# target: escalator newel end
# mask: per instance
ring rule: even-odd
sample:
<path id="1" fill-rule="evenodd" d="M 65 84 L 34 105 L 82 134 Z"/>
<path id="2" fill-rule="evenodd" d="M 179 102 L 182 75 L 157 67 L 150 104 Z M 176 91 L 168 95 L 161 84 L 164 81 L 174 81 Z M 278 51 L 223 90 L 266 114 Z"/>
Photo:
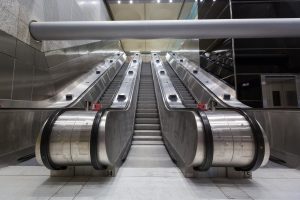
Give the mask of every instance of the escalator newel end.
<path id="1" fill-rule="evenodd" d="M 203 125 L 205 146 L 206 150 L 205 151 L 205 155 L 203 163 L 202 162 L 201 166 L 196 167 L 197 170 L 203 171 L 207 171 L 212 165 L 213 160 L 214 148 L 213 137 L 211 127 L 207 116 L 205 112 L 201 111 L 200 110 L 199 114 Z"/>

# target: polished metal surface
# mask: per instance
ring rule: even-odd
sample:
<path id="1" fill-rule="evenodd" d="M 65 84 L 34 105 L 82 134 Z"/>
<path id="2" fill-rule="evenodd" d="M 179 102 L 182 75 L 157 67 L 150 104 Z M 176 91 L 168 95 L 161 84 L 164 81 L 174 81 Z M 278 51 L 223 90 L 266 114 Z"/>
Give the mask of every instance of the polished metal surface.
<path id="1" fill-rule="evenodd" d="M 189 171 L 192 167 L 199 165 L 203 162 L 205 149 L 204 140 L 204 135 L 202 125 L 200 118 L 196 112 L 180 109 L 182 110 L 171 109 L 167 106 L 169 105 L 163 97 L 165 95 L 161 93 L 164 91 L 160 87 L 158 78 L 153 67 L 152 69 L 155 75 L 153 78 L 156 92 L 156 97 L 159 110 L 159 114 L 162 127 L 161 126 L 164 142 L 171 157 L 175 160 L 177 165 L 181 169 L 185 176 L 192 176 Z"/>
<path id="2" fill-rule="evenodd" d="M 59 116 L 55 122 L 53 126 L 49 143 L 49 151 L 52 162 L 59 166 L 87 165 L 91 164 L 90 151 L 90 139 L 91 131 L 94 119 L 97 112 L 95 111 L 68 111 Z M 39 152 L 38 148 L 35 152 Z"/>
<path id="3" fill-rule="evenodd" d="M 107 76 L 108 80 L 112 80 L 114 76 L 122 65 L 123 65 L 126 59 L 126 55 L 123 53 L 118 53 L 113 56 L 107 59 L 105 59 L 105 63 L 102 63 L 95 68 L 89 73 L 87 75 L 83 80 L 77 80 L 81 82 L 75 82 L 71 84 L 64 90 L 57 95 L 55 102 L 48 107 L 54 108 L 61 107 L 69 106 L 70 102 L 66 99 L 65 94 L 72 94 L 74 100 L 71 105 L 82 104 L 82 100 L 87 101 L 93 101 L 91 100 L 99 98 L 99 94 L 97 95 L 88 89 L 96 90 L 98 84 L 102 81 L 101 78 Z M 98 70 L 101 73 L 97 73 Z M 90 94 L 92 98 L 89 97 Z M 102 88 L 102 90 L 106 88 Z"/>
<path id="4" fill-rule="evenodd" d="M 99 125 L 98 139 L 97 143 L 98 155 L 98 160 L 102 165 L 110 167 L 116 167 L 121 164 L 121 162 L 129 148 L 131 141 L 133 132 L 137 94 L 141 61 L 141 56 L 136 56 L 132 59 L 137 61 L 132 62 L 128 69 L 129 71 L 134 69 L 136 74 L 128 94 L 128 100 L 126 107 L 122 106 L 119 108 L 115 107 L 104 110 Z M 49 152 L 51 161 L 58 166 L 70 166 L 91 165 L 90 148 L 90 140 L 92 127 L 97 111 L 66 111 L 58 117 L 53 126 L 49 143 Z M 36 151 L 37 159 L 42 165 L 40 150 L 41 134 L 44 128 L 43 127 L 36 144 Z"/>
<path id="5" fill-rule="evenodd" d="M 193 176 L 193 168 L 201 165 L 204 161 L 206 149 L 209 144 L 205 143 L 204 125 L 197 110 L 172 109 L 168 106 L 168 102 L 163 97 L 165 92 L 159 84 L 159 74 L 155 73 L 156 77 L 154 78 L 156 87 L 160 118 L 162 123 L 162 131 L 164 140 L 167 148 L 173 158 L 186 176 Z M 211 128 L 213 139 L 213 154 L 212 167 L 247 167 L 254 161 L 256 148 L 253 132 L 249 122 L 239 113 L 235 111 L 223 111 L 218 110 L 214 111 L 205 111 Z M 261 166 L 266 165 L 266 161 L 269 157 L 269 148 L 267 138 L 265 137 L 264 145 L 266 149 L 264 156 L 265 159 Z M 155 71 L 155 66 L 153 66 L 153 71 Z M 151 59 L 157 59 L 155 56 Z"/>
<path id="6" fill-rule="evenodd" d="M 30 147 L 33 147 L 35 143 L 40 130 L 43 125 L 44 121 L 45 121 L 53 111 L 47 110 L 4 110 L 1 109 L 0 115 L 1 127 L 0 136 L 1 140 L 0 151 L 0 157 L 7 154 L 20 150 Z"/>
<path id="7" fill-rule="evenodd" d="M 284 110 L 276 109 L 275 110 L 271 109 L 266 109 L 262 110 L 256 109 L 252 109 L 248 111 L 253 113 L 256 119 L 260 124 L 265 131 L 266 137 L 268 138 L 271 152 L 270 152 L 272 156 L 281 160 L 285 162 L 287 166 L 294 167 L 298 167 L 300 164 L 300 150 L 299 145 L 300 137 L 299 133 L 300 127 L 300 114 L 299 110 L 288 109 Z"/>
<path id="8" fill-rule="evenodd" d="M 119 90 L 115 96 L 115 97 L 111 106 L 111 108 L 126 108 L 131 101 L 130 96 L 131 98 L 134 91 L 133 91 L 135 87 L 136 81 L 138 75 L 138 71 L 142 63 L 142 60 L 140 54 L 135 54 L 132 59 L 130 63 L 126 72 L 125 71 L 125 76 L 123 81 L 121 85 Z"/>
<path id="9" fill-rule="evenodd" d="M 168 75 L 168 73 L 164 66 L 163 62 L 157 54 L 152 54 L 152 59 L 151 64 L 152 66 L 155 70 L 156 75 L 158 78 L 160 87 L 162 91 L 163 97 L 167 103 L 167 105 L 171 108 L 184 108 L 184 104 L 183 106 L 181 99 L 180 100 L 179 95 L 175 89 Z"/>
<path id="10" fill-rule="evenodd" d="M 126 59 L 126 55 L 121 53 L 117 61 L 111 64 L 102 62 L 109 58 L 108 55 L 113 55 L 113 52 L 100 54 L 90 48 L 89 62 L 86 61 L 86 55 L 82 56 L 78 58 L 81 63 L 74 63 L 72 59 L 65 55 L 66 52 L 61 52 L 62 55 L 53 55 L 53 61 L 56 57 L 59 61 L 60 65 L 54 68 L 64 68 L 68 65 L 69 73 L 74 75 L 73 71 L 80 72 L 84 71 L 83 69 L 76 70 L 80 66 L 86 70 L 78 79 L 69 79 L 71 83 L 67 83 L 66 86 L 61 85 L 62 88 L 68 88 L 57 95 L 53 92 L 47 96 L 46 100 L 42 99 L 37 101 L 31 100 L 27 101 L 21 100 L 10 100 L 13 95 L 12 85 L 14 81 L 20 83 L 17 78 L 23 78 L 27 80 L 28 77 L 23 77 L 31 73 L 20 73 L 27 69 L 32 67 L 26 68 L 25 64 L 19 66 L 19 60 L 9 59 L 11 64 L 4 62 L 5 65 L 0 69 L 0 76 L 6 76 L 6 78 L 1 78 L 3 85 L 1 85 L 0 94 L 1 98 L 8 94 L 8 98 L 0 100 L 0 114 L 2 129 L 0 133 L 2 143 L 8 145 L 1 145 L 0 154 L 6 154 L 26 148 L 34 146 L 38 134 L 43 125 L 43 121 L 55 110 L 55 107 L 51 108 L 46 108 L 60 99 L 65 102 L 59 106 L 66 106 L 83 108 L 87 105 L 85 101 L 96 102 L 106 89 Z M 46 57 L 39 54 L 34 57 L 35 61 L 39 68 L 35 68 L 34 72 L 36 78 L 34 82 L 39 82 L 38 96 L 46 94 L 49 87 L 53 86 L 55 81 L 49 81 L 48 77 L 49 73 L 44 70 L 48 68 L 44 65 L 42 59 Z M 20 99 L 27 95 L 37 94 L 36 87 L 32 87 L 33 91 L 23 88 L 30 85 L 31 81 L 27 83 L 15 85 L 16 91 L 23 89 L 24 91 L 22 96 L 18 96 Z M 84 92 L 78 99 L 74 98 L 70 101 L 66 101 L 66 96 L 71 90 L 75 90 L 76 88 Z M 96 70 L 102 66 L 107 66 L 106 71 L 99 77 Z M 96 81 L 88 83 L 87 78 L 92 75 L 98 77 Z M 89 88 L 85 90 L 79 87 L 89 84 Z M 2 58 L 0 54 L 0 59 L 3 65 L 3 59 L 9 58 L 8 56 Z M 97 49 L 99 44 L 89 44 Z M 12 79 L 14 71 L 17 73 L 14 79 Z M 14 63 L 18 65 L 18 69 L 14 68 Z M 71 64 L 74 64 L 74 68 L 69 68 Z M 54 76 L 55 79 L 60 79 L 61 77 Z M 62 66 L 61 62 L 67 62 Z M 11 68 L 9 71 L 7 67 Z M 3 93 L 4 90 L 8 91 Z"/>
<path id="11" fill-rule="evenodd" d="M 224 107 L 228 107 L 250 108 L 238 100 L 237 99 L 235 90 L 207 72 L 200 67 L 195 64 L 182 56 L 179 56 L 175 53 L 167 53 L 166 58 L 170 65 L 180 78 L 190 90 L 194 97 L 196 97 L 197 101 L 202 103 L 209 104 L 213 101 L 217 102 L 220 106 Z M 228 101 L 223 95 L 230 95 L 230 99 Z"/>
<path id="12" fill-rule="evenodd" d="M 99 100 L 100 103 L 102 108 L 105 109 L 110 107 L 116 94 L 118 91 L 121 85 L 123 80 L 126 73 L 125 73 L 127 69 L 129 64 L 128 61 L 126 61 L 121 68 L 109 85 Z"/>
<path id="13" fill-rule="evenodd" d="M 213 100 L 217 102 L 219 106 L 224 107 L 232 106 L 244 108 L 248 110 L 248 112 L 252 112 L 264 131 L 266 151 L 263 163 L 266 163 L 270 154 L 275 157 L 284 161 L 290 166 L 299 166 L 300 160 L 300 154 L 298 146 L 300 139 L 298 136 L 298 122 L 300 117 L 300 113 L 298 110 L 282 109 L 252 109 L 249 107 L 239 103 L 235 98 L 231 98 L 238 103 L 231 103 L 221 98 L 216 98 L 224 88 L 224 83 L 219 80 L 217 82 L 211 80 L 217 79 L 191 62 L 181 56 L 179 58 L 183 59 L 183 64 L 175 64 L 180 62 L 180 60 L 175 62 L 177 54 L 168 54 L 167 57 L 170 64 L 182 81 L 187 85 L 189 89 L 197 99 L 199 102 L 208 103 Z M 193 75 L 191 71 L 193 66 L 197 69 L 199 76 Z M 207 85 L 205 80 L 209 80 L 209 83 L 215 83 Z M 191 68 L 189 71 L 183 70 Z"/>
<path id="14" fill-rule="evenodd" d="M 169 64 L 168 62 L 164 62 L 164 66 L 167 71 L 172 83 L 173 84 L 181 99 L 183 104 L 186 108 L 197 108 L 198 104 L 197 102 L 188 89 L 176 74 Z"/>
<path id="15" fill-rule="evenodd" d="M 169 20 L 129 21 L 99 21 L 95 22 L 91 21 L 86 21 L 82 22 L 78 21 L 66 22 L 33 22 L 29 25 L 30 31 L 33 37 L 38 40 L 86 40 L 90 39 L 95 40 L 120 39 L 126 39 L 130 38 L 137 39 L 147 39 L 166 38 L 185 39 L 198 38 L 205 39 L 228 38 L 258 38 L 291 37 L 299 37 L 300 31 L 300 19 L 296 18 L 289 18 L 281 19 L 224 19 L 202 20 Z"/>
<path id="16" fill-rule="evenodd" d="M 208 111 L 206 113 L 211 127 L 213 138 L 214 143 L 214 147 L 213 166 L 228 166 L 239 167 L 248 166 L 252 162 L 254 158 L 255 150 L 254 138 L 249 122 L 242 116 L 238 113 L 234 111 Z"/>
<path id="17" fill-rule="evenodd" d="M 0 104 L 4 107 L 11 107 L 24 108 L 22 107 L 31 108 L 50 108 L 73 107 L 85 107 L 85 101 L 89 101 L 93 102 L 98 100 L 106 88 L 124 63 L 126 59 L 125 53 L 119 52 L 112 56 L 105 59 L 104 62 L 98 64 L 92 69 L 88 72 L 81 76 L 71 83 L 56 95 L 49 99 L 38 101 L 16 101 L 0 100 Z M 69 94 L 73 96 L 70 100 L 65 97 Z"/>
<path id="18" fill-rule="evenodd" d="M 0 53 L 0 62 L 1 60 L 0 75 L 1 80 L 0 89 L 0 96 L 5 99 L 10 99 L 12 95 L 12 91 L 13 75 L 14 63 L 14 59 L 7 55 L 2 53 Z"/>
<path id="19" fill-rule="evenodd" d="M 98 139 L 99 137 L 98 146 L 98 159 L 100 163 L 111 168 L 117 167 L 121 165 L 122 160 L 125 159 L 129 150 L 133 135 L 134 129 L 134 123 L 136 107 L 137 107 L 136 102 L 137 102 L 139 85 L 141 68 L 141 61 L 137 60 L 138 64 L 137 75 L 134 85 L 133 91 L 128 98 L 129 101 L 126 108 L 120 109 L 113 108 L 108 110 L 102 115 L 101 120 L 99 126 Z M 141 59 L 140 55 L 138 58 Z"/>

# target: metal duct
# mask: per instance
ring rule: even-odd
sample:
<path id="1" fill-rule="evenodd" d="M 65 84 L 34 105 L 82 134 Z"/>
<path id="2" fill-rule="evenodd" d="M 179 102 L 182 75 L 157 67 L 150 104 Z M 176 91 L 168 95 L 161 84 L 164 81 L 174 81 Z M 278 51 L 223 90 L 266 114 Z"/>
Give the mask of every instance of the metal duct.
<path id="1" fill-rule="evenodd" d="M 124 39 L 151 39 L 162 38 L 185 39 L 199 39 L 236 38 L 257 38 L 300 37 L 300 18 L 285 18 L 283 19 L 230 19 L 196 20 L 172 20 L 138 21 L 101 21 L 55 22 L 32 22 L 29 26 L 31 34 L 37 40 L 105 40 Z"/>

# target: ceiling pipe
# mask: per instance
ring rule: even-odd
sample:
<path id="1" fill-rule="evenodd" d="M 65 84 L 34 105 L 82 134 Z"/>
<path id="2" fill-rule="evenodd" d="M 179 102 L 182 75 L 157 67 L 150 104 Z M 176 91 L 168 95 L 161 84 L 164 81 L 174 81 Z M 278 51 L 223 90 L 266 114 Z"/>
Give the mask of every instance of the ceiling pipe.
<path id="1" fill-rule="evenodd" d="M 281 38 L 300 37 L 300 18 L 280 18 L 276 19 L 224 19 L 202 20 L 168 20 L 134 21 L 81 21 L 59 22 L 34 22 L 30 23 L 29 27 L 31 34 L 35 39 L 40 41 L 45 40 L 108 40 L 131 39 L 155 39 L 162 38 L 185 39 L 207 39 L 230 38 Z"/>

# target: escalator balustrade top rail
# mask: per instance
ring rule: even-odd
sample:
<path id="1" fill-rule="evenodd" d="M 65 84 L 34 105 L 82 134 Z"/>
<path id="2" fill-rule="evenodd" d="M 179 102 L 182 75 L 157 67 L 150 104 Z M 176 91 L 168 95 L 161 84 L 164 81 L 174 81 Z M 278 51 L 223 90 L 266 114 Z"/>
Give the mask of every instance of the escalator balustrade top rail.
<path id="1" fill-rule="evenodd" d="M 142 63 L 141 55 L 140 54 L 136 54 L 131 61 L 127 70 L 125 73 L 126 74 L 121 86 L 114 99 L 112 103 L 111 108 L 126 108 L 131 101 L 130 97 L 132 97 L 133 92 L 136 81 L 138 75 L 138 71 Z"/>
<path id="2" fill-rule="evenodd" d="M 185 106 L 183 105 L 178 93 L 177 92 L 172 83 L 167 73 L 168 73 L 164 66 L 162 61 L 160 57 L 155 52 L 152 56 L 151 63 L 154 68 L 159 81 L 159 84 L 162 91 L 163 97 L 169 108 L 185 108 Z"/>
<path id="3" fill-rule="evenodd" d="M 166 58 L 172 68 L 176 71 L 174 68 L 179 67 L 184 70 L 188 72 L 190 76 L 194 77 L 203 87 L 209 93 L 211 97 L 213 97 L 215 101 L 222 105 L 226 107 L 230 107 L 249 108 L 248 106 L 239 101 L 236 97 L 236 93 L 234 89 L 227 85 L 210 74 L 194 63 L 182 56 L 179 56 L 175 53 L 167 53 Z"/>

